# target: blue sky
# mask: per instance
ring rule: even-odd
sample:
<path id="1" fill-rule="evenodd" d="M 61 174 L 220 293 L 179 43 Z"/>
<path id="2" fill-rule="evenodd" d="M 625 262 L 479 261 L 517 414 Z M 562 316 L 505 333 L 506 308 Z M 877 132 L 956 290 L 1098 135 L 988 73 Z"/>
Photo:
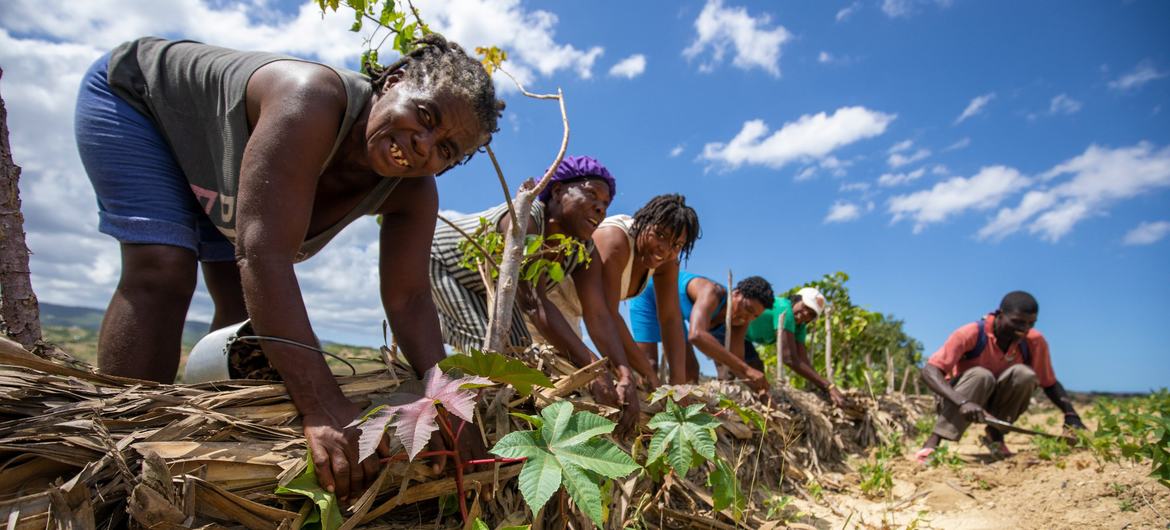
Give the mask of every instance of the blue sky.
<path id="1" fill-rule="evenodd" d="M 610 213 L 631 213 L 654 194 L 679 191 L 699 211 L 705 232 L 686 268 L 711 276 L 761 274 L 782 289 L 836 270 L 848 271 L 855 303 L 898 316 L 930 352 L 956 327 L 992 310 L 1004 292 L 1020 288 L 1035 293 L 1042 307 L 1038 326 L 1050 340 L 1058 377 L 1070 388 L 1139 391 L 1166 385 L 1170 366 L 1159 323 L 1170 310 L 1170 55 L 1170 4 L 1154 0 L 1079 2 L 1008 2 L 961 0 L 593 2 L 462 1 L 417 3 L 434 26 L 469 47 L 495 43 L 513 54 L 509 66 L 535 91 L 565 90 L 572 133 L 570 153 L 594 155 L 610 167 L 620 188 Z M 34 257 L 34 286 L 46 301 L 103 307 L 118 274 L 116 243 L 97 233 L 92 198 L 69 137 L 71 102 L 81 70 L 103 50 L 142 33 L 182 36 L 228 46 L 282 51 L 339 65 L 352 60 L 361 44 L 342 16 L 321 17 L 301 4 L 177 1 L 167 13 L 143 8 L 151 4 L 127 0 L 63 7 L 17 2 L 0 14 L 0 63 L 17 161 L 25 167 L 23 190 Z M 375 230 L 367 223 L 353 226 L 324 254 L 298 270 L 319 336 L 362 343 L 381 341 L 376 291 L 371 293 Z M 520 97 L 499 80 L 509 108 L 493 143 L 513 187 L 550 163 L 561 136 L 556 106 Z M 440 178 L 441 208 L 463 212 L 481 210 L 502 200 L 487 158 L 481 158 Z M 210 312 L 205 293 L 193 303 L 193 317 Z"/>

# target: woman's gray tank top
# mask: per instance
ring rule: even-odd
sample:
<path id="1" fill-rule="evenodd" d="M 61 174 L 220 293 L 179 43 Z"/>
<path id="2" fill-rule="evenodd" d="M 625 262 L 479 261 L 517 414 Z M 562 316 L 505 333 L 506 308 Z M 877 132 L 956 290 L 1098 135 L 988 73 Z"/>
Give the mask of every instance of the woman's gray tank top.
<path id="1" fill-rule="evenodd" d="M 308 61 L 288 56 L 261 52 L 244 52 L 207 45 L 192 41 L 170 41 L 154 37 L 145 37 L 119 45 L 111 52 L 108 80 L 114 93 L 154 121 L 168 142 L 200 205 L 216 227 L 234 243 L 236 231 L 236 202 L 242 158 L 250 134 L 246 105 L 246 86 L 253 73 L 266 64 L 282 60 Z M 299 262 L 316 253 L 344 227 L 362 215 L 373 213 L 393 190 L 399 179 L 386 178 L 338 223 L 303 243 L 297 256 Z M 373 93 L 369 78 L 355 72 L 331 68 L 341 80 L 347 95 L 347 109 L 330 154 L 322 169 L 326 168 Z"/>

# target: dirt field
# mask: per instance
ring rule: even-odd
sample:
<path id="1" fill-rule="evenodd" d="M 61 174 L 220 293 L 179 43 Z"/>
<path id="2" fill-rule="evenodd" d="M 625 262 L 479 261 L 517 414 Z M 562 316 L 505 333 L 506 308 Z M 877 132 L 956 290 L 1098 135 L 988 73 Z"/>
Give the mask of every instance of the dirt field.
<path id="1" fill-rule="evenodd" d="M 1006 442 L 1015 455 L 1003 460 L 993 462 L 978 441 L 982 426 L 970 428 L 957 446 L 958 459 L 952 466 L 924 467 L 911 460 L 919 444 L 909 439 L 902 455 L 889 463 L 895 485 L 887 498 L 868 498 L 861 492 L 858 473 L 826 476 L 823 480 L 824 492 L 820 498 L 794 499 L 789 505 L 790 522 L 822 529 L 865 528 L 1010 529 L 1072 529 L 1095 528 L 1130 529 L 1170 529 L 1170 490 L 1150 478 L 1148 465 L 1098 462 L 1088 450 L 1079 450 L 1048 460 L 1040 458 L 1040 450 L 1027 435 L 1009 434 Z M 1059 432 L 1058 411 L 1050 406 L 1035 406 L 1020 422 L 1050 432 Z M 856 469 L 863 461 L 852 462 Z"/>

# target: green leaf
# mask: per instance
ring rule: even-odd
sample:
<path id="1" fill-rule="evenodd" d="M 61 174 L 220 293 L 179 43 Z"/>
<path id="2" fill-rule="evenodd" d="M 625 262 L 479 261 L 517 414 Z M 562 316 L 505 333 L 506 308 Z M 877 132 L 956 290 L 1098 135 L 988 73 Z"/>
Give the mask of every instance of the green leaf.
<path id="1" fill-rule="evenodd" d="M 274 493 L 303 495 L 316 505 L 316 509 L 304 522 L 301 528 L 320 528 L 324 530 L 333 530 L 339 528 L 344 522 L 335 494 L 326 491 L 319 486 L 311 454 L 306 454 L 307 465 L 305 471 L 292 480 L 286 485 L 277 487 Z"/>
<path id="2" fill-rule="evenodd" d="M 547 446 L 536 431 L 513 431 L 500 439 L 490 452 L 502 458 L 530 458 L 541 453 L 547 453 Z"/>
<path id="3" fill-rule="evenodd" d="M 539 386 L 547 388 L 553 388 L 553 383 L 545 374 L 529 367 L 519 360 L 511 359 L 497 353 L 485 353 L 478 350 L 471 350 L 468 355 L 451 355 L 439 363 L 440 368 L 446 371 L 453 369 L 457 369 L 468 375 L 473 375 L 487 378 L 497 383 L 512 385 L 522 397 L 530 396 L 533 386 Z"/>
<path id="4" fill-rule="evenodd" d="M 541 236 L 533 234 L 526 235 L 526 245 L 524 251 L 524 255 L 531 255 L 536 253 L 542 244 L 542 240 Z"/>
<path id="5" fill-rule="evenodd" d="M 571 402 L 561 401 L 542 409 L 540 418 L 517 415 L 531 420 L 539 430 L 517 431 L 505 435 L 489 452 L 504 458 L 528 458 L 520 474 L 521 490 L 526 502 L 533 512 L 539 511 L 558 488 L 563 485 L 578 507 L 599 526 L 603 525 L 605 513 L 598 484 L 602 481 L 601 477 L 622 478 L 639 469 L 638 463 L 611 441 L 598 437 L 613 431 L 615 424 L 609 420 L 588 412 L 574 412 Z M 553 477 L 556 482 L 548 486 Z"/>
<path id="6" fill-rule="evenodd" d="M 558 448 L 579 445 L 596 436 L 611 433 L 617 425 L 613 422 L 592 412 L 582 411 L 572 415 L 565 430 L 574 434 L 559 439 L 551 447 Z"/>
<path id="7" fill-rule="evenodd" d="M 545 408 L 541 411 L 541 416 L 545 419 L 545 423 L 541 428 L 541 434 L 544 440 L 552 447 L 561 438 L 572 417 L 573 412 L 573 408 L 572 404 L 566 401 L 560 401 Z"/>
<path id="8" fill-rule="evenodd" d="M 716 511 L 732 507 L 735 520 L 739 520 L 746 505 L 746 500 L 742 493 L 739 483 L 731 466 L 725 460 L 719 459 L 715 461 L 715 468 L 708 477 L 707 485 L 712 488 L 713 506 Z"/>
<path id="9" fill-rule="evenodd" d="M 558 262 L 551 262 L 549 266 L 548 271 L 549 278 L 555 282 L 561 282 L 564 278 L 565 274 L 562 265 Z"/>
<path id="10" fill-rule="evenodd" d="M 534 513 L 539 511 L 559 488 L 562 478 L 562 467 L 550 453 L 540 451 L 529 456 L 519 476 L 519 486 L 524 499 Z"/>
<path id="11" fill-rule="evenodd" d="M 610 478 L 623 478 L 639 468 L 638 464 L 627 454 L 612 442 L 601 439 L 595 439 L 581 445 L 556 448 L 554 454 L 562 464 L 570 464 L 582 467 L 603 476 Z"/>
<path id="12" fill-rule="evenodd" d="M 562 463 L 562 468 L 564 475 L 564 485 L 570 496 L 579 508 L 586 513 L 593 522 L 599 527 L 604 527 L 604 521 L 602 515 L 601 497 L 600 490 L 594 478 L 577 465 Z"/>
<path id="13" fill-rule="evenodd" d="M 692 405 L 684 409 L 678 406 L 674 401 L 666 401 L 666 410 L 654 416 L 648 424 L 648 428 L 656 431 L 651 439 L 647 462 L 652 462 L 664 454 L 671 467 L 678 476 L 685 477 L 694 462 L 715 459 L 715 438 L 713 429 L 719 425 L 719 421 L 711 415 L 702 412 L 703 404 Z"/>
<path id="14" fill-rule="evenodd" d="M 517 412 L 511 412 L 510 415 L 527 421 L 534 427 L 538 429 L 543 425 L 543 419 L 540 417 Z"/>
<path id="15" fill-rule="evenodd" d="M 730 409 L 736 413 L 746 425 L 755 425 L 760 431 L 764 431 L 766 427 L 765 419 L 760 413 L 754 410 L 743 407 L 736 402 L 720 394 L 720 399 L 719 403 L 721 407 Z"/>
<path id="16" fill-rule="evenodd" d="M 477 517 L 474 521 L 472 525 L 472 530 L 491 530 L 489 526 L 483 521 Z"/>

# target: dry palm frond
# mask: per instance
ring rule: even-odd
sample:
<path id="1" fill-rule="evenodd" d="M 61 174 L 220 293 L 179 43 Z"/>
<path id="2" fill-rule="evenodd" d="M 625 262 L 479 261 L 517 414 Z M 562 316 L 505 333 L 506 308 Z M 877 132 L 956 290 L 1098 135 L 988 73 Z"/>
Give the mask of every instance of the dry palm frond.
<path id="1" fill-rule="evenodd" d="M 274 494 L 278 481 L 298 472 L 306 451 L 296 410 L 280 382 L 239 380 L 195 385 L 163 385 L 96 374 L 79 364 L 64 365 L 37 357 L 0 341 L 0 521 L 10 522 L 8 528 L 120 528 L 132 524 L 152 528 L 196 528 L 214 524 L 237 528 L 291 528 L 307 514 L 304 499 Z M 765 433 L 731 412 L 719 413 L 717 455 L 733 464 L 749 500 L 742 524 L 762 525 L 767 489 L 796 488 L 825 468 L 842 469 L 845 455 L 902 435 L 926 404 L 899 394 L 877 398 L 849 393 L 853 408 L 838 411 L 810 393 L 787 388 L 773 393 L 769 404 L 761 402 L 739 383 L 707 380 L 689 398 L 708 402 L 710 412 L 718 412 L 722 395 L 766 418 Z M 443 516 L 437 498 L 455 493 L 454 478 L 435 475 L 425 462 L 387 464 L 377 483 L 347 515 L 347 528 L 412 528 L 420 526 L 458 527 L 458 516 Z M 610 524 L 641 522 L 644 527 L 736 527 L 729 511 L 714 512 L 701 468 L 688 477 L 676 477 L 656 486 L 643 474 L 616 481 L 611 492 Z M 619 411 L 595 403 L 584 388 L 605 366 L 600 363 L 579 369 L 546 348 L 532 348 L 515 355 L 551 376 L 557 386 L 516 401 L 511 388 L 484 388 L 476 411 L 480 432 L 489 447 L 510 431 L 529 427 L 508 412 L 534 413 L 537 406 L 568 398 L 578 407 L 614 417 Z M 532 521 L 514 481 L 519 464 L 471 470 L 463 479 L 467 490 L 474 492 L 474 510 L 492 524 Z M 336 378 L 346 396 L 363 408 L 415 377 L 409 368 L 395 361 L 381 371 Z M 588 526 L 571 508 L 550 505 L 541 516 L 547 521 L 568 509 L 560 520 L 571 529 Z M 648 406 L 643 425 L 655 408 Z"/>

